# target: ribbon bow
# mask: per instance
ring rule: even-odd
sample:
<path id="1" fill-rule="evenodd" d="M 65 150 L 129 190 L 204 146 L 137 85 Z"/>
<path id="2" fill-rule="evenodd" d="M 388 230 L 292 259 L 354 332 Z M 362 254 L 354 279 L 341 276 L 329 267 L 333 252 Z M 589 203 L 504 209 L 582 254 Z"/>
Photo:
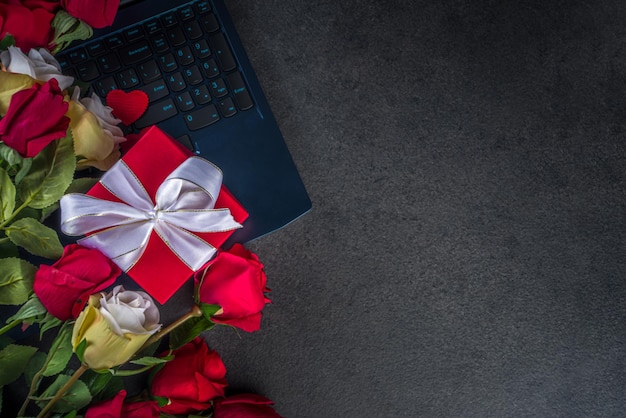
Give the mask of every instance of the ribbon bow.
<path id="1" fill-rule="evenodd" d="M 142 255 L 153 230 L 191 270 L 196 271 L 212 258 L 217 249 L 191 232 L 221 232 L 241 228 L 240 224 L 233 219 L 229 209 L 213 209 L 223 180 L 221 171 L 211 163 L 199 157 L 190 157 L 169 174 L 157 190 L 154 203 L 141 183 L 129 167 L 121 160 L 102 176 L 99 182 L 122 202 L 117 202 L 105 200 L 82 194 L 67 194 L 61 200 L 61 229 L 66 235 L 78 236 L 93 233 L 77 241 L 83 246 L 98 249 L 111 259 L 124 271 L 129 271 Z"/>

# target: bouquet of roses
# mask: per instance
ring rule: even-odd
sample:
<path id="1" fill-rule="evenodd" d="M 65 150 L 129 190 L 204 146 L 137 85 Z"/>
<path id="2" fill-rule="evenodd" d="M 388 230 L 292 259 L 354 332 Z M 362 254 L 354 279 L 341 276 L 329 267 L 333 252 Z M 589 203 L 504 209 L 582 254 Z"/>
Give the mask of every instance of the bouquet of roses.
<path id="1" fill-rule="evenodd" d="M 268 399 L 253 394 L 225 395 L 226 369 L 217 353 L 209 349 L 199 336 L 219 323 L 251 332 L 259 329 L 263 307 L 268 303 L 265 270 L 258 257 L 238 243 L 228 250 L 218 250 L 212 259 L 193 272 L 194 294 L 187 312 L 169 324 L 162 324 L 158 304 L 143 289 L 127 290 L 119 282 L 122 269 L 100 250 L 73 243 L 64 246 L 50 222 L 64 195 L 89 191 L 99 179 L 84 176 L 86 167 L 106 172 L 120 159 L 120 144 L 126 140 L 114 109 L 104 105 L 98 96 L 83 97 L 81 88 L 75 79 L 61 74 L 60 66 L 52 54 L 74 40 L 91 36 L 91 26 L 100 27 L 112 23 L 119 1 L 99 0 L 0 0 L 0 136 L 0 305 L 12 309 L 0 330 L 0 414 L 9 405 L 2 405 L 2 392 L 14 401 L 21 393 L 15 386 L 24 388 L 17 416 L 43 416 L 128 417 L 185 416 L 243 417 L 248 416 L 278 417 Z M 147 388 L 138 391 L 126 385 L 128 376 L 149 375 Z M 37 266 L 31 262 L 35 257 L 44 260 Z"/>

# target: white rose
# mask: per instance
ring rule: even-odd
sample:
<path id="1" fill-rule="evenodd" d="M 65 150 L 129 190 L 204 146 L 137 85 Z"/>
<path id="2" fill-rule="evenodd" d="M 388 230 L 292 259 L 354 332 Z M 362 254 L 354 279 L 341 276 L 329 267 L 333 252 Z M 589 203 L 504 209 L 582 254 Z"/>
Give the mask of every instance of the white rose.
<path id="1" fill-rule="evenodd" d="M 31 49 L 27 57 L 18 47 L 10 46 L 7 51 L 0 52 L 0 60 L 9 72 L 23 74 L 27 75 L 37 80 L 46 82 L 53 78 L 57 80 L 61 90 L 65 90 L 73 84 L 75 78 L 61 74 L 61 67 L 58 61 L 51 55 L 49 51 L 43 48 L 39 49 Z"/>
<path id="2" fill-rule="evenodd" d="M 161 326 L 159 323 L 160 319 L 160 315 L 157 307 L 151 297 L 146 293 L 142 291 L 136 291 L 124 290 L 123 286 L 119 285 L 114 288 L 112 292 L 107 295 L 102 294 L 100 301 L 100 312 L 106 320 L 114 333 L 121 336 L 129 333 L 138 335 L 145 334 L 153 335 Z"/>

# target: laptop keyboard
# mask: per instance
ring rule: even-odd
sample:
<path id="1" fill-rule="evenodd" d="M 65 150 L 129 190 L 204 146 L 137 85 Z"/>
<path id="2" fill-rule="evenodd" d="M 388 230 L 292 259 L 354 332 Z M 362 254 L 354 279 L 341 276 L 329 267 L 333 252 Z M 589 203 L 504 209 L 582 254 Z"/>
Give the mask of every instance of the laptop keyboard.
<path id="1" fill-rule="evenodd" d="M 90 84 L 91 88 L 103 99 L 112 90 L 143 90 L 149 97 L 149 107 L 142 117 L 134 123 L 134 128 L 141 129 L 181 114 L 189 130 L 197 130 L 252 108 L 254 104 L 245 81 L 218 21 L 207 1 L 195 1 L 181 7 L 153 17 L 116 33 L 82 44 L 57 56 L 64 73 Z"/>

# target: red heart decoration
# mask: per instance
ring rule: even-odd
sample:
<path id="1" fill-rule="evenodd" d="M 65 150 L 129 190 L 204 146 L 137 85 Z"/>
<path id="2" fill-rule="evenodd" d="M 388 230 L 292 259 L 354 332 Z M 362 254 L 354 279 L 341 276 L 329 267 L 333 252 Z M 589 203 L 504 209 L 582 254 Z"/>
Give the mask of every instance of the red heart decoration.
<path id="1" fill-rule="evenodd" d="M 130 125 L 140 118 L 147 109 L 149 101 L 147 94 L 140 90 L 134 90 L 127 93 L 122 90 L 117 89 L 109 92 L 106 97 L 106 102 L 108 106 L 112 108 L 112 112 L 114 116 L 121 120 L 124 125 Z"/>

